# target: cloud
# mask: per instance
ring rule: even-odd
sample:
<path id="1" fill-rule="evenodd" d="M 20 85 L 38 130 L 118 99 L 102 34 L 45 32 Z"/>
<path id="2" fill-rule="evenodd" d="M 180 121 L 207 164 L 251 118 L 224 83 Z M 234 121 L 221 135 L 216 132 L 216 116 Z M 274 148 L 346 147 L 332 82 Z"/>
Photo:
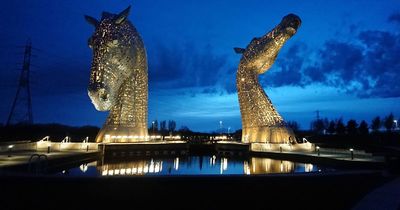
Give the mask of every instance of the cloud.
<path id="1" fill-rule="evenodd" d="M 219 82 L 219 86 L 225 91 L 229 94 L 236 93 L 237 89 L 236 84 L 236 75 L 237 67 L 230 67 L 226 69 L 225 76 L 221 77 Z"/>
<path id="2" fill-rule="evenodd" d="M 206 46 L 202 50 L 192 44 L 187 44 L 182 46 L 176 45 L 168 47 L 166 46 L 160 46 L 156 48 L 157 52 L 149 54 L 149 77 L 150 87 L 154 87 L 154 89 L 171 89 L 191 87 L 205 87 L 204 91 L 209 93 L 216 92 L 212 87 L 217 85 L 222 78 L 226 76 L 227 72 L 227 57 L 215 54 L 210 46 Z"/>
<path id="3" fill-rule="evenodd" d="M 400 87 L 398 83 L 400 76 L 397 72 L 400 68 L 400 34 L 395 31 L 369 30 L 356 30 L 352 24 L 349 31 L 355 32 L 349 34 L 346 41 L 334 39 L 328 40 L 319 49 L 315 50 L 300 42 L 292 43 L 286 51 L 282 52 L 271 69 L 259 79 L 263 87 L 274 87 L 289 86 L 304 87 L 311 84 L 320 84 L 338 88 L 342 91 L 360 97 L 395 97 L 400 96 Z M 200 47 L 194 43 L 181 44 L 157 45 L 149 48 L 148 60 L 149 68 L 149 85 L 150 91 L 193 88 L 198 91 L 182 91 L 192 96 L 198 94 L 231 94 L 236 92 L 236 77 L 237 63 L 228 62 L 230 57 L 216 53 L 210 45 Z M 38 94 L 53 94 L 74 93 L 86 91 L 90 67 L 85 60 L 85 66 L 81 63 L 56 64 L 44 66 L 37 74 L 32 76 L 33 88 Z M 400 13 L 394 13 L 387 18 L 389 22 L 400 24 Z M 237 56 L 233 54 L 228 56 Z"/>
<path id="4" fill-rule="evenodd" d="M 281 55 L 273 68 L 265 77 L 262 77 L 261 82 L 268 86 L 276 87 L 283 86 L 298 86 L 303 87 L 309 84 L 320 84 L 338 88 L 342 91 L 362 98 L 367 97 L 400 97 L 400 75 L 398 72 L 400 69 L 400 34 L 392 31 L 369 30 L 365 30 L 353 35 L 349 34 L 350 41 L 343 41 L 334 39 L 326 41 L 319 50 L 309 50 L 303 43 L 296 43 L 290 47 L 288 51 Z M 392 22 L 400 21 L 400 14 L 397 13 L 390 16 L 388 20 Z"/>
<path id="5" fill-rule="evenodd" d="M 348 43 L 331 40 L 324 44 L 323 48 L 317 52 L 318 57 L 316 63 L 313 64 L 304 69 L 304 76 L 309 77 L 308 82 L 316 82 L 323 83 L 326 85 L 333 86 L 341 88 L 349 88 L 351 83 L 355 80 L 357 80 L 357 76 L 362 72 L 362 62 L 363 64 L 362 48 L 352 43 Z"/>
<path id="6" fill-rule="evenodd" d="M 274 87 L 300 85 L 300 87 L 304 83 L 302 69 L 305 61 L 304 56 L 307 49 L 306 45 L 302 43 L 296 43 L 290 47 L 284 56 L 282 56 L 275 62 L 275 66 L 259 81 L 263 84 Z"/>
<path id="7" fill-rule="evenodd" d="M 393 22 L 399 24 L 400 24 L 400 12 L 396 12 L 398 13 L 395 13 L 389 16 L 388 20 L 389 22 Z"/>
<path id="8" fill-rule="evenodd" d="M 371 30 L 356 30 L 352 24 L 349 30 L 354 32 L 348 34 L 345 41 L 337 39 L 328 40 L 318 49 L 311 49 L 304 43 L 299 42 L 291 44 L 287 50 L 280 55 L 271 69 L 259 79 L 263 87 L 278 87 L 285 86 L 304 87 L 314 83 L 337 88 L 342 92 L 362 98 L 375 97 L 400 97 L 400 74 L 396 71 L 400 70 L 400 34 L 393 31 Z M 196 88 L 203 88 L 199 93 L 213 94 L 236 93 L 236 66 L 230 64 L 226 56 L 217 55 L 209 45 L 203 48 L 195 47 L 193 43 L 179 46 L 164 46 L 156 47 L 157 51 L 149 56 L 150 87 L 157 89 Z M 400 13 L 395 13 L 388 18 L 389 22 L 400 22 Z M 196 96 L 197 92 L 189 92 L 191 96 Z"/>

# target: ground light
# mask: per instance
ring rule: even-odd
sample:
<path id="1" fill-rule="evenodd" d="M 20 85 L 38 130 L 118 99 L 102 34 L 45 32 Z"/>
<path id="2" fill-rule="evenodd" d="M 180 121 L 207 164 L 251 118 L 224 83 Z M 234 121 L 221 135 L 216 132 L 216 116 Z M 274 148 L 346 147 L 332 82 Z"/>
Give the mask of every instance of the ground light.
<path id="1" fill-rule="evenodd" d="M 13 149 L 14 145 L 10 145 L 8 146 L 9 152 L 8 157 L 11 157 L 12 147 Z"/>
<path id="2" fill-rule="evenodd" d="M 349 150 L 351 154 L 351 158 L 353 161 L 354 157 L 354 152 L 353 148 L 350 148 Z"/>

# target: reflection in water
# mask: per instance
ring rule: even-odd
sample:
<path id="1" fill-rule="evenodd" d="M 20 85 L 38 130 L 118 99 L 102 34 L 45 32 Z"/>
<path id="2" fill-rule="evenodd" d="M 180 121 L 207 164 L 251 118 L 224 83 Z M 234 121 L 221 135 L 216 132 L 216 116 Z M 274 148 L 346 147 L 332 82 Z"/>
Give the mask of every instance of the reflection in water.
<path id="1" fill-rule="evenodd" d="M 210 165 L 213 166 L 216 164 L 216 157 L 214 154 L 211 158 L 210 156 Z"/>
<path id="2" fill-rule="evenodd" d="M 174 160 L 174 169 L 177 170 L 179 169 L 179 157 L 176 157 Z"/>
<path id="3" fill-rule="evenodd" d="M 305 172 L 312 172 L 313 170 L 313 165 L 311 164 L 305 164 Z"/>
<path id="4" fill-rule="evenodd" d="M 79 166 L 81 167 L 79 167 L 81 171 L 85 173 L 86 172 L 88 168 L 88 164 L 86 163 L 81 165 Z"/>
<path id="5" fill-rule="evenodd" d="M 313 165 L 308 163 L 297 163 L 289 161 L 264 158 L 251 158 L 249 163 L 248 161 L 244 161 L 244 174 L 259 174 L 280 173 L 284 173 L 305 172 L 310 172 L 315 171 Z"/>
<path id="6" fill-rule="evenodd" d="M 203 156 L 200 156 L 199 161 L 199 167 L 201 171 L 203 167 Z"/>
<path id="7" fill-rule="evenodd" d="M 228 166 L 228 159 L 223 157 L 224 158 L 221 158 L 220 170 L 220 174 L 224 174 L 222 173 L 227 170 Z"/>
<path id="8" fill-rule="evenodd" d="M 138 160 L 130 162 L 105 164 L 97 168 L 101 170 L 101 175 L 103 176 L 107 176 L 122 175 L 120 176 L 129 175 L 143 175 L 147 174 L 158 173 L 162 171 L 163 167 L 162 168 L 163 162 L 164 161 L 154 161 L 152 158 L 149 162 L 149 160 Z"/>
<path id="9" fill-rule="evenodd" d="M 97 161 L 81 165 L 75 168 L 65 169 L 60 174 L 71 176 L 107 176 L 162 175 L 186 175 L 229 174 L 247 175 L 258 174 L 283 173 L 291 173 L 310 172 L 321 171 L 321 168 L 315 165 L 307 163 L 299 163 L 288 161 L 265 158 L 258 158 L 254 157 L 247 159 L 236 159 L 224 157 L 218 157 L 214 155 L 212 156 L 195 156 L 175 157 L 155 159 L 142 159 L 126 160 L 107 162 Z"/>

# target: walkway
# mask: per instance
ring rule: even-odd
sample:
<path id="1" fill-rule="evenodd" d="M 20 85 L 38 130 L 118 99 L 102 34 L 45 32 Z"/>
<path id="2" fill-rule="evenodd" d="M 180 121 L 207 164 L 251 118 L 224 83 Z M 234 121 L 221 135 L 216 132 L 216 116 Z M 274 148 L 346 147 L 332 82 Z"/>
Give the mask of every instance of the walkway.
<path id="1" fill-rule="evenodd" d="M 29 164 L 29 160 L 33 154 L 46 155 L 49 162 L 51 161 L 65 159 L 73 159 L 76 157 L 88 156 L 92 155 L 94 156 L 99 153 L 97 150 L 89 150 L 88 152 L 84 151 L 72 151 L 52 152 L 48 153 L 44 151 L 24 151 L 9 153 L 0 153 L 0 170 L 10 167 L 21 165 Z"/>
<path id="2" fill-rule="evenodd" d="M 400 178 L 395 179 L 395 180 L 385 184 L 366 195 L 353 209 L 354 210 L 372 210 L 379 209 L 392 210 L 396 210 L 400 209 Z"/>
<path id="3" fill-rule="evenodd" d="M 350 153 L 348 154 L 342 153 L 338 153 L 320 152 L 319 156 L 317 152 L 293 151 L 284 151 L 282 152 L 278 151 L 274 151 L 270 150 L 272 151 L 252 151 L 256 153 L 277 154 L 298 155 L 313 157 L 318 158 L 328 158 L 332 159 L 345 161 L 360 162 L 373 162 L 380 163 L 385 161 L 384 157 L 382 156 L 363 155 L 355 154 L 352 160 Z"/>
<path id="4" fill-rule="evenodd" d="M 346 149 L 325 148 L 315 147 L 315 145 L 308 143 L 292 145 L 284 144 L 265 144 L 260 143 L 256 144 L 251 144 L 251 151 L 255 154 L 260 155 L 260 154 L 277 156 L 300 157 L 311 159 L 318 159 L 325 160 L 329 159 L 331 160 L 343 162 L 362 163 L 374 163 L 379 164 L 385 162 L 385 157 L 381 156 L 375 156 L 362 150 Z"/>

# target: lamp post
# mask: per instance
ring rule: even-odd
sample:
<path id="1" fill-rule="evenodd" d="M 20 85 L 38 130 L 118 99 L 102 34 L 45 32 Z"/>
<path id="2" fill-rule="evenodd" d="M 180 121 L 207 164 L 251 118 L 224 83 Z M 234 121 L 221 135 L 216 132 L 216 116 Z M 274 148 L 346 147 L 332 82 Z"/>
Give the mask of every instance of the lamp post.
<path id="1" fill-rule="evenodd" d="M 8 148 L 9 150 L 8 157 L 11 157 L 11 153 L 12 149 L 14 146 L 15 145 L 9 145 Z"/>
<path id="2" fill-rule="evenodd" d="M 153 129 L 152 134 L 155 135 L 155 130 L 154 132 L 155 127 L 154 126 L 155 122 L 153 120 L 152 123 L 152 131 Z"/>
<path id="3" fill-rule="evenodd" d="M 219 121 L 220 127 L 220 135 L 222 135 L 222 121 Z"/>
<path id="4" fill-rule="evenodd" d="M 351 154 L 351 160 L 355 159 L 354 158 L 354 152 L 353 148 L 350 148 L 349 150 Z"/>
<path id="5" fill-rule="evenodd" d="M 320 156 L 320 147 L 318 146 L 316 147 L 318 156 Z"/>
<path id="6" fill-rule="evenodd" d="M 397 124 L 397 120 L 393 120 L 393 121 L 395 125 L 394 130 L 397 130 L 398 126 Z"/>

